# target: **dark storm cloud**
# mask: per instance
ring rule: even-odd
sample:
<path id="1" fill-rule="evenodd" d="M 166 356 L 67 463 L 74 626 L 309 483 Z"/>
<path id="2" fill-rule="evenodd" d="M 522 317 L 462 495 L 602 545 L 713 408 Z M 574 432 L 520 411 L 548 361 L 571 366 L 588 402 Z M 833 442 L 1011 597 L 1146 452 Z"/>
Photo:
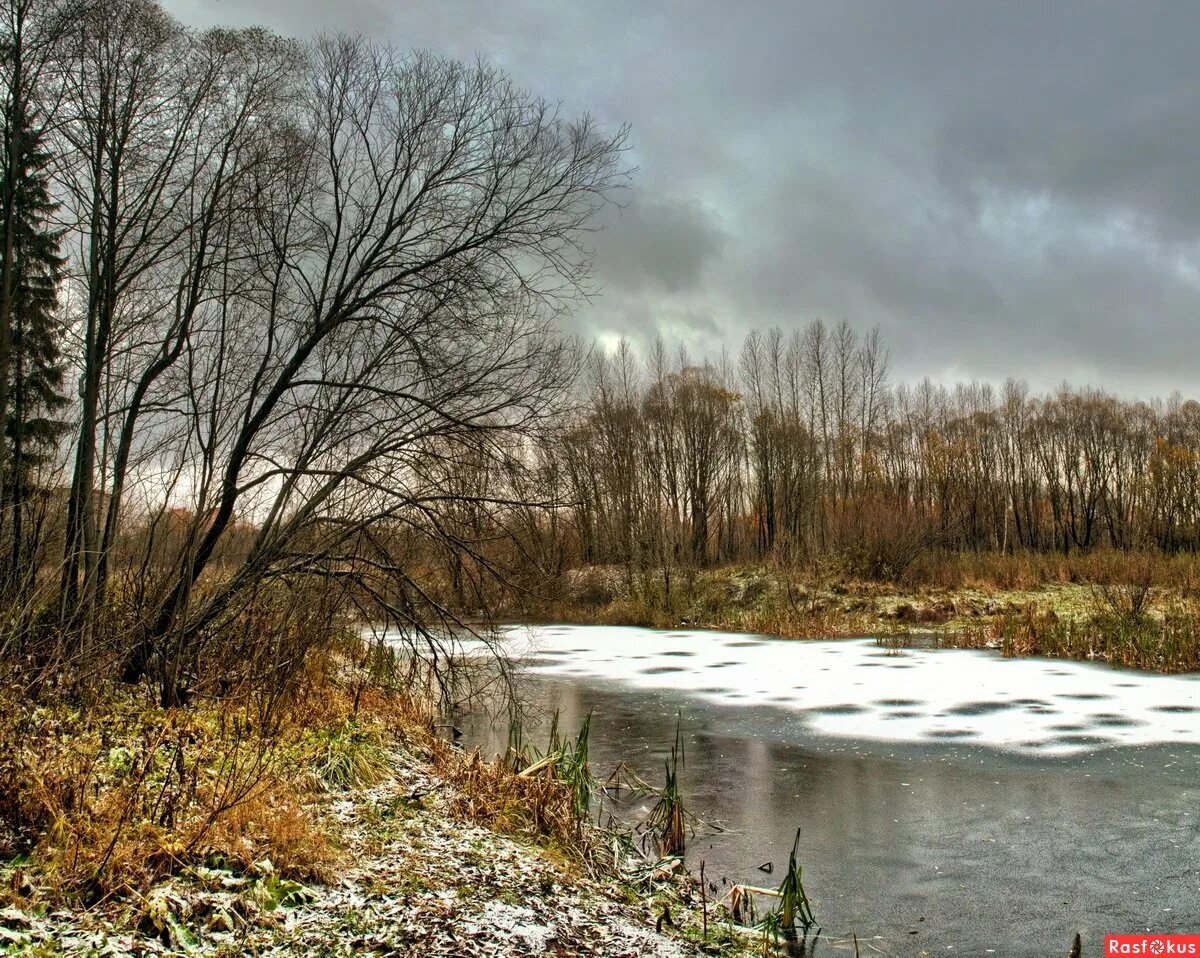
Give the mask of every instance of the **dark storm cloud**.
<path id="1" fill-rule="evenodd" d="M 602 286 L 618 288 L 625 292 L 676 293 L 693 289 L 702 284 L 707 267 L 723 250 L 727 238 L 715 215 L 693 200 L 652 196 L 637 190 L 617 215 L 608 215 L 605 227 L 595 238 L 596 266 Z"/>
<path id="2" fill-rule="evenodd" d="M 341 28 L 461 56 L 483 52 L 537 92 L 612 124 L 630 122 L 637 174 L 626 212 L 597 237 L 597 274 L 605 293 L 572 321 L 592 336 L 685 337 L 693 349 L 735 348 L 747 327 L 801 324 L 817 316 L 882 327 L 904 375 L 1026 377 L 1043 387 L 1068 377 L 1127 391 L 1200 393 L 1200 374 L 1193 361 L 1200 323 L 1200 73 L 1193 46 L 1200 31 L 1200 6 L 1181 3 L 828 2 L 795 4 L 649 3 L 429 0 L 396 4 L 376 0 L 168 0 L 168 8 L 194 23 L 261 23 L 294 35 Z"/>

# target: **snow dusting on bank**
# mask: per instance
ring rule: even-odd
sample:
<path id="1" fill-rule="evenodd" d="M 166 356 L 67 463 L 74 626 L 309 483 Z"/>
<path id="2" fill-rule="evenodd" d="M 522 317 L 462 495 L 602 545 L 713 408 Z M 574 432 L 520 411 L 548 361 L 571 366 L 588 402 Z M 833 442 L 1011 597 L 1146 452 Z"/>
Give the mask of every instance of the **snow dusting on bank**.
<path id="1" fill-rule="evenodd" d="M 208 869 L 190 869 L 142 897 L 135 896 L 119 922 L 102 910 L 83 911 L 0 908 L 0 953 L 41 958 L 52 955 L 86 958 L 133 955 L 279 958 L 365 955 L 392 958 L 532 958 L 548 954 L 581 958 L 694 958 L 704 952 L 684 939 L 657 933 L 652 890 L 633 902 L 613 884 L 573 874 L 532 844 L 454 819 L 448 809 L 452 788 L 427 766 L 398 747 L 393 753 L 393 774 L 380 784 L 332 799 L 329 811 L 339 821 L 346 862 L 336 881 L 307 887 L 274 880 L 269 871 L 256 878 Z M 676 917 L 696 925 L 699 919 L 677 904 Z"/>

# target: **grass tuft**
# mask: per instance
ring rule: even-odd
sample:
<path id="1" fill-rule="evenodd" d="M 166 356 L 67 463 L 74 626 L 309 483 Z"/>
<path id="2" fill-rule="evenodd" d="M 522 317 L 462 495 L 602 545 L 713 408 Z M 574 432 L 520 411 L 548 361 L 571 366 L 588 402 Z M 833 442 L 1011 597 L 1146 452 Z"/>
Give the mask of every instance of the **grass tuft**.
<path id="1" fill-rule="evenodd" d="M 805 933 L 816 924 L 811 907 L 803 885 L 802 868 L 798 863 L 797 854 L 801 831 L 798 827 L 789 859 L 788 868 L 779 889 L 779 903 L 776 910 L 783 929 L 794 930 L 798 925 Z"/>
<path id="2" fill-rule="evenodd" d="M 646 822 L 646 827 L 656 838 L 660 856 L 679 856 L 684 854 L 686 846 L 686 819 L 682 796 L 679 786 L 678 770 L 681 763 L 685 765 L 686 761 L 681 732 L 680 720 L 677 716 L 676 736 L 669 757 L 665 762 L 665 785 Z"/>
<path id="3" fill-rule="evenodd" d="M 331 790 L 343 790 L 370 786 L 380 781 L 388 772 L 389 760 L 379 730 L 365 726 L 357 719 L 351 718 L 339 725 L 314 730 L 310 737 L 313 754 L 313 771 L 323 785 Z"/>

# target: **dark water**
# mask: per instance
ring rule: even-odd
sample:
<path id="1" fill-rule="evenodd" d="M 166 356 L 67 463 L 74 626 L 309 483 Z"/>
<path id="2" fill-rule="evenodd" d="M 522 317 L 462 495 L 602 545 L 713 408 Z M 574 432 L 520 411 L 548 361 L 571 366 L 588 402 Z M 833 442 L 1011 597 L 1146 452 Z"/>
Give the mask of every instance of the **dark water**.
<path id="1" fill-rule="evenodd" d="M 574 731 L 590 710 L 592 768 L 601 779 L 621 760 L 658 785 L 680 715 L 687 750 L 681 783 L 689 812 L 730 829 L 722 834 L 703 829 L 689 844 L 686 863 L 695 871 L 703 860 L 710 880 L 769 885 L 779 882 L 798 826 L 805 885 L 824 932 L 816 954 L 845 954 L 840 940 L 856 932 L 865 954 L 1065 955 L 1074 932 L 1082 932 L 1086 954 L 1099 955 L 1105 932 L 1200 932 L 1200 808 L 1200 749 L 1193 745 L 1121 746 L 1063 756 L 1033 757 L 958 741 L 901 743 L 846 740 L 817 734 L 805 714 L 783 707 L 720 704 L 678 689 L 656 691 L 601 677 L 526 674 L 520 681 L 522 696 L 544 715 L 557 708 L 564 731 Z M 467 742 L 491 751 L 504 750 L 508 722 L 481 711 L 462 719 Z M 757 867 L 770 860 L 776 871 L 768 876 Z"/>

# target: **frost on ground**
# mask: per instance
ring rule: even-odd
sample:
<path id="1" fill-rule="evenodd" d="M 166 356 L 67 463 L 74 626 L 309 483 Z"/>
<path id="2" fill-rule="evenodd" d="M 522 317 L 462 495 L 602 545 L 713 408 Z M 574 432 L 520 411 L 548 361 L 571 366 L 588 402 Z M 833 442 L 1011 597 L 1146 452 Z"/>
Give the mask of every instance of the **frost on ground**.
<path id="1" fill-rule="evenodd" d="M 700 953 L 689 941 L 656 932 L 656 908 L 647 895 L 622 894 L 617 884 L 585 878 L 534 846 L 453 819 L 448 813 L 449 788 L 417 761 L 400 752 L 394 775 L 381 785 L 333 798 L 329 811 L 341 822 L 344 864 L 338 880 L 322 886 L 304 886 L 276 877 L 269 861 L 261 862 L 255 875 L 238 875 L 216 868 L 196 868 L 157 889 L 125 915 L 60 912 L 42 914 L 10 908 L 0 911 L 0 953 L 20 955 L 73 955 L 188 954 L 195 955 L 428 956 L 684 956 Z M 683 925 L 686 908 L 675 903 L 675 916 Z"/>

